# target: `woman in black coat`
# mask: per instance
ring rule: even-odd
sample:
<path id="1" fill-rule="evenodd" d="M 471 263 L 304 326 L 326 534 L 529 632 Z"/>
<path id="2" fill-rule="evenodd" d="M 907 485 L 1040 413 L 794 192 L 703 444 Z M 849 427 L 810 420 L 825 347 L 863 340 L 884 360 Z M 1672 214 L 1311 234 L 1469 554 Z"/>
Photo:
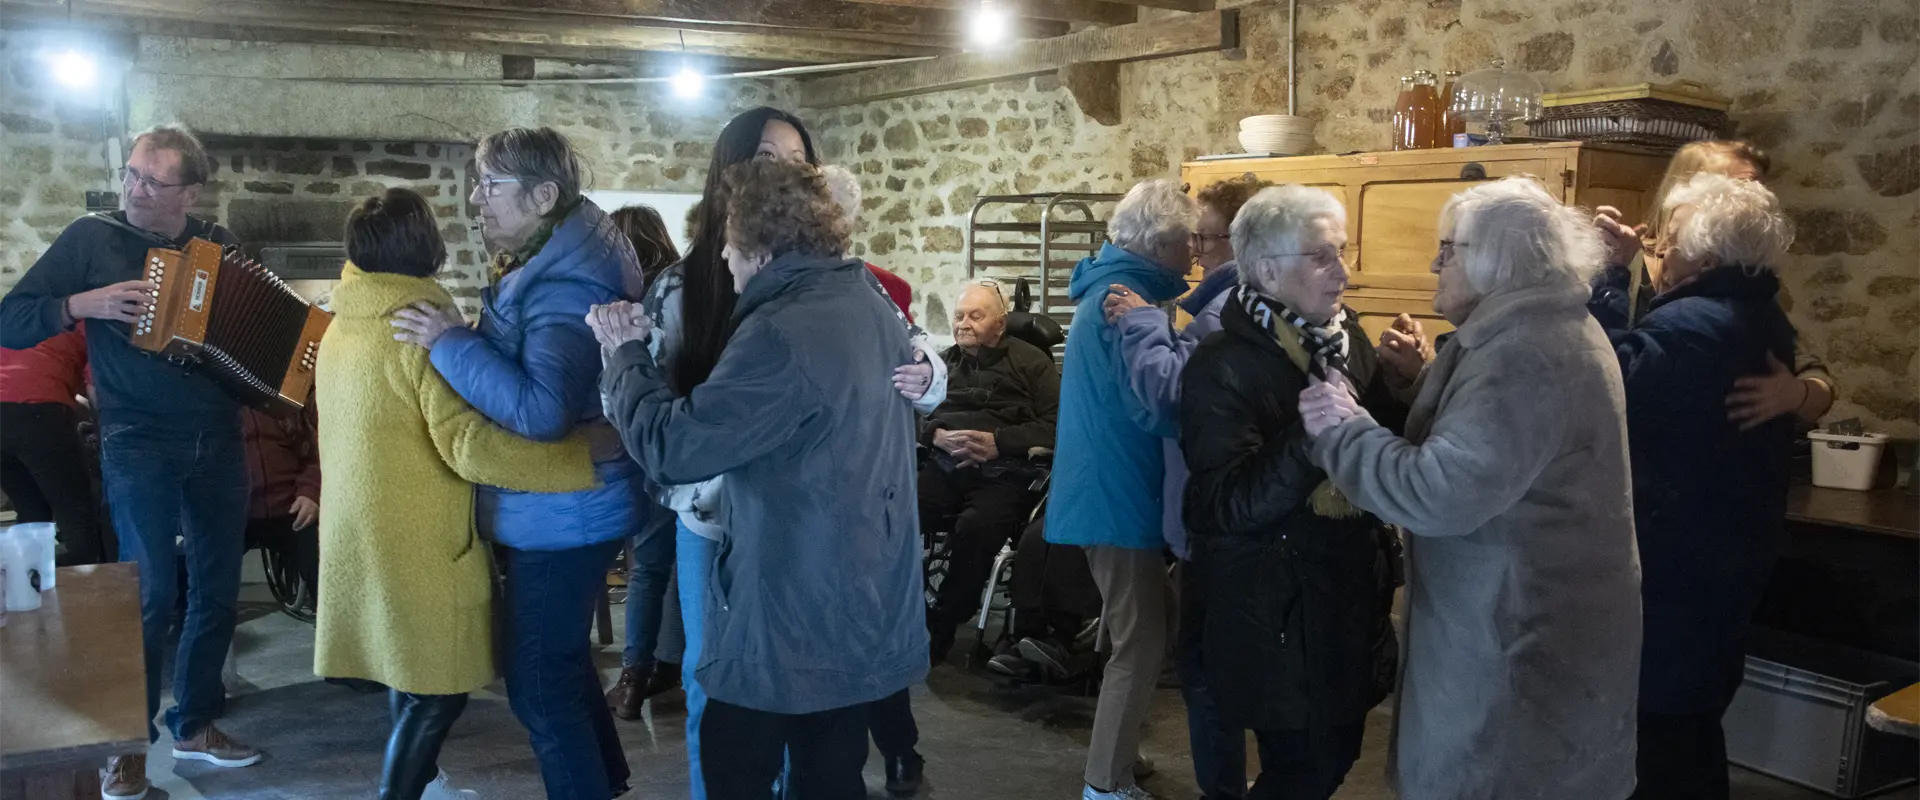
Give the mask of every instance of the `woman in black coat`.
<path id="1" fill-rule="evenodd" d="M 1724 400 L 1738 379 L 1764 369 L 1770 358 L 1794 364 L 1796 333 L 1775 300 L 1780 285 L 1772 270 L 1792 239 L 1791 228 L 1773 195 L 1758 183 L 1703 173 L 1671 192 L 1662 211 L 1669 221 L 1655 250 L 1662 262 L 1649 312 L 1628 327 L 1620 323 L 1626 300 L 1626 273 L 1615 268 L 1596 289 L 1590 308 L 1602 320 L 1619 356 L 1626 394 L 1636 534 L 1642 569 L 1643 644 L 1639 704 L 1636 800 L 1725 800 L 1729 795 L 1722 717 L 1741 682 L 1745 633 L 1782 544 L 1794 419 L 1786 415 L 1746 429 L 1727 417 Z"/>
<path id="2" fill-rule="evenodd" d="M 1308 441 L 1298 411 L 1299 394 L 1315 379 L 1361 388 L 1359 397 L 1376 419 L 1398 430 L 1406 411 L 1386 387 L 1386 367 L 1369 345 L 1355 315 L 1340 304 L 1348 274 L 1343 260 L 1346 216 L 1336 198 L 1320 189 L 1286 186 L 1263 190 L 1245 205 L 1230 227 L 1242 279 L 1222 311 L 1222 328 L 1200 344 L 1182 376 L 1181 445 L 1190 473 L 1183 516 L 1192 538 L 1185 596 L 1203 608 L 1183 610 L 1183 625 L 1196 625 L 1208 682 L 1226 726 L 1255 731 L 1263 770 L 1247 798 L 1330 798 L 1359 753 L 1365 714 L 1391 690 L 1398 653 L 1388 618 L 1398 565 L 1397 540 L 1377 519 L 1350 505 L 1308 459 Z"/>

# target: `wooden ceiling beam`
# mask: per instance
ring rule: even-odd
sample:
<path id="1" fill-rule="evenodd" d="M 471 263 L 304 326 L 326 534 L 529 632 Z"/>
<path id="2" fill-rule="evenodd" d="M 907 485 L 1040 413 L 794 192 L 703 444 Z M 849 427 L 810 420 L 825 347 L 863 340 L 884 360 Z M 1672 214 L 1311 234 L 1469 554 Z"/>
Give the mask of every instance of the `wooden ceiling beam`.
<path id="1" fill-rule="evenodd" d="M 826 32 L 863 32 L 950 36 L 965 35 L 967 21 L 962 13 L 935 7 L 890 6 L 833 0 L 761 0 L 757 2 L 714 2 L 706 0 L 396 0 L 432 8 L 538 12 L 586 16 L 748 25 Z M 1045 38 L 1069 32 L 1064 23 L 1048 19 L 1018 18 L 1013 33 L 1020 38 Z"/>
<path id="2" fill-rule="evenodd" d="M 1113 0 L 1111 1 L 1137 6 L 1169 10 L 1189 12 L 1200 12 L 1213 10 L 1217 7 L 1215 0 Z"/>
<path id="3" fill-rule="evenodd" d="M 1137 18 L 1137 8 L 1132 5 L 1101 0 L 1005 0 L 1009 10 L 1018 16 L 1072 22 L 1088 22 L 1106 25 L 1120 25 L 1134 23 Z M 854 3 L 910 8 L 950 10 L 964 14 L 977 6 L 979 0 L 848 0 Z"/>
<path id="4" fill-rule="evenodd" d="M 374 39 L 390 46 L 415 47 L 461 43 L 460 49 L 557 57 L 570 50 L 600 55 L 634 51 L 663 51 L 782 62 L 809 63 L 934 55 L 952 51 L 933 37 L 867 32 L 800 33 L 768 27 L 633 20 L 623 25 L 604 20 L 537 12 L 437 10 L 372 0 L 72 0 L 70 12 L 62 0 L 0 0 L 8 16 L 39 16 L 45 22 L 109 23 L 120 18 L 220 26 L 250 33 L 260 41 Z"/>
<path id="5" fill-rule="evenodd" d="M 1099 62 L 1124 62 L 1240 47 L 1238 10 L 1220 10 L 1109 28 L 1092 29 L 1056 38 L 1018 43 L 996 53 L 964 53 L 804 81 L 800 85 L 802 107 L 838 106 L 960 88 L 1052 72 L 1071 65 Z"/>

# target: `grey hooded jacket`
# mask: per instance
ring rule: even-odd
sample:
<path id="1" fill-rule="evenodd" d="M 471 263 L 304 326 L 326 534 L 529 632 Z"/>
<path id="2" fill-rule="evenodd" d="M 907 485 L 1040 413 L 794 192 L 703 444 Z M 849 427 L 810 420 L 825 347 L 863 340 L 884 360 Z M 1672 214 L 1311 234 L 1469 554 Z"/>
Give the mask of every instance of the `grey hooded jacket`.
<path id="1" fill-rule="evenodd" d="M 891 387 L 892 370 L 912 358 L 908 338 L 894 310 L 869 286 L 865 265 L 859 260 L 785 255 L 772 261 L 746 285 L 735 309 L 736 328 L 711 376 L 684 398 L 675 398 L 644 342 L 628 342 L 610 355 L 601 388 L 609 417 L 646 473 L 664 484 L 690 484 L 726 473 L 725 528 L 711 574 L 679 578 L 700 583 L 707 594 L 706 643 L 695 673 L 710 697 L 742 707 L 785 714 L 809 713 L 878 700 L 924 678 L 928 668 L 914 467 L 915 425 L 912 405 Z"/>

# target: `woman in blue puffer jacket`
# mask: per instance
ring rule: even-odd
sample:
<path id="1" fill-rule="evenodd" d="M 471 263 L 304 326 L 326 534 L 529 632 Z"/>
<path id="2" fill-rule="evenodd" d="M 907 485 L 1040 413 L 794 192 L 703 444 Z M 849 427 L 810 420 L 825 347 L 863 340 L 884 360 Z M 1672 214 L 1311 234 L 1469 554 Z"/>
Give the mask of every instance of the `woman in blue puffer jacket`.
<path id="1" fill-rule="evenodd" d="M 643 277 L 633 248 L 604 212 L 581 195 L 581 161 L 564 136 L 545 128 L 505 130 L 480 141 L 476 156 L 480 179 L 470 199 L 481 211 L 487 243 L 496 253 L 478 327 L 468 329 L 455 313 L 420 307 L 396 313 L 397 337 L 430 348 L 432 365 L 465 400 L 501 426 L 529 439 L 556 442 L 577 427 L 610 433 L 596 388 L 602 370 L 599 348 L 584 318 L 592 305 L 641 297 Z M 648 503 L 642 471 L 617 447 L 596 447 L 597 488 L 566 494 L 534 494 L 483 486 L 476 495 L 481 533 L 500 545 L 509 641 L 504 672 L 511 706 L 530 734 L 549 799 L 605 800 L 625 790 L 629 772 L 592 663 L 589 635 L 597 591 L 622 544 L 637 533 Z"/>

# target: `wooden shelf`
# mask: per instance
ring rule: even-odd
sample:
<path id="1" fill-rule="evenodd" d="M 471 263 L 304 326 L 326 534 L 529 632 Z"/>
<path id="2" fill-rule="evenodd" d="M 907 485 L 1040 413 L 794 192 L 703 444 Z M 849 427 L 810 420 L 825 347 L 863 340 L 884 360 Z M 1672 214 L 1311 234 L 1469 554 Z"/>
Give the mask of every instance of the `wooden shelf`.
<path id="1" fill-rule="evenodd" d="M 1793 522 L 1841 528 L 1910 539 L 1920 539 L 1920 500 L 1898 488 L 1884 488 L 1865 491 L 1856 491 L 1818 487 L 1807 484 L 1794 484 L 1789 489 L 1786 519 Z"/>

